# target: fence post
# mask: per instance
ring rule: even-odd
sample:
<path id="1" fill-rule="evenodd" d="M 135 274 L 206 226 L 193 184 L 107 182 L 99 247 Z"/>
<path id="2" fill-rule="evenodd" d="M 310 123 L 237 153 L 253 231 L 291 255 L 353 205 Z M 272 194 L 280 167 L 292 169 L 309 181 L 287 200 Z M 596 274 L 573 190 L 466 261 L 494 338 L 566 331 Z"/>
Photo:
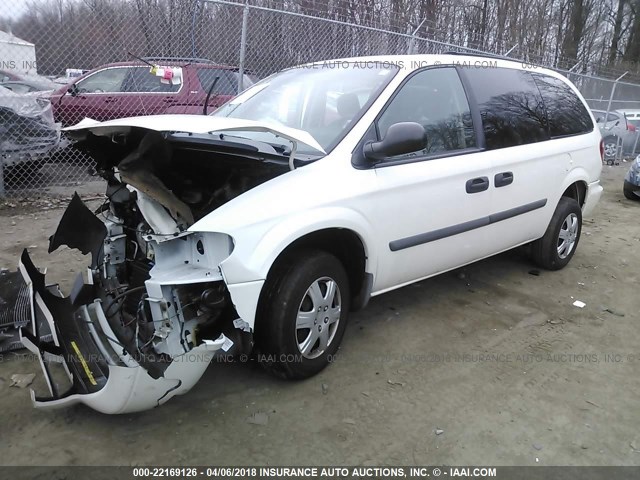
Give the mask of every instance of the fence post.
<path id="1" fill-rule="evenodd" d="M 239 68 L 238 89 L 238 93 L 243 92 L 243 85 L 245 66 L 246 44 L 247 31 L 248 27 L 249 6 L 247 0 L 243 9 L 242 25 L 241 38 L 240 49 Z"/>
<path id="2" fill-rule="evenodd" d="M 519 43 L 517 43 L 511 47 L 503 56 L 508 57 L 519 45 Z"/>
<path id="3" fill-rule="evenodd" d="M 583 60 L 580 60 L 569 69 L 568 72 L 573 72 L 577 67 L 581 65 L 582 61 Z"/>
<path id="4" fill-rule="evenodd" d="M 197 57 L 196 40 L 196 25 L 199 2 L 199 0 L 194 0 L 193 9 L 194 9 L 192 19 L 191 33 L 192 51 L 192 57 L 195 58 Z"/>
<path id="5" fill-rule="evenodd" d="M 629 71 L 625 71 L 622 75 L 615 80 L 611 91 L 606 112 L 605 121 L 605 126 L 608 119 L 608 117 L 611 107 L 612 100 L 617 86 L 617 84 L 628 72 Z"/>
<path id="6" fill-rule="evenodd" d="M 0 199 L 4 198 L 5 196 L 5 191 L 4 172 L 4 159 L 2 155 L 0 153 Z"/>
<path id="7" fill-rule="evenodd" d="M 426 18 L 422 20 L 422 21 L 418 26 L 413 32 L 410 39 L 407 54 L 410 55 L 412 54 L 417 33 L 422 26 L 425 22 Z"/>
<path id="8" fill-rule="evenodd" d="M 609 119 L 609 114 L 614 94 L 618 83 L 629 71 L 626 71 L 614 81 L 611 91 L 604 120 L 605 129 Z M 623 148 L 622 142 L 619 136 L 616 141 L 616 154 L 613 161 L 614 164 L 622 158 L 622 152 Z M 612 129 L 615 125 L 609 128 Z"/>

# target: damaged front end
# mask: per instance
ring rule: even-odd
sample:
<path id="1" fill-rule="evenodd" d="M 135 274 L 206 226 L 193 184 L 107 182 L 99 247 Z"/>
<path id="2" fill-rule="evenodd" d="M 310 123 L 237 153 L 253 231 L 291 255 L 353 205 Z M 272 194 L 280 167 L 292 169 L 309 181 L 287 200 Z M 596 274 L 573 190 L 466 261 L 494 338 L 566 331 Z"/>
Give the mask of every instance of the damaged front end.
<path id="1" fill-rule="evenodd" d="M 35 267 L 26 250 L 22 254 L 19 268 L 28 286 L 32 302 L 32 322 L 21 329 L 21 343 L 38 356 L 51 394 L 51 398 L 31 397 L 37 407 L 55 407 L 81 402 L 103 413 L 120 413 L 144 410 L 162 404 L 175 395 L 185 393 L 196 383 L 218 350 L 232 355 L 233 349 L 251 349 L 251 335 L 234 327 L 236 316 L 220 273 L 214 266 L 217 260 L 207 256 L 208 251 L 228 256 L 233 245 L 226 235 L 177 233 L 175 239 L 142 231 L 135 231 L 137 236 L 145 235 L 144 250 L 125 233 L 126 224 L 109 210 L 103 210 L 105 221 L 100 221 L 75 194 L 56 231 L 50 240 L 50 252 L 63 245 L 91 254 L 92 260 L 86 279 L 79 273 L 70 296 L 63 297 L 57 286 L 47 285 L 43 274 Z M 68 389 L 61 391 L 58 380 L 52 375 L 51 368 L 56 362 L 62 365 L 71 383 Z M 39 329 L 44 319 L 54 337 L 50 342 L 42 341 Z"/>
<path id="2" fill-rule="evenodd" d="M 122 138 L 108 137 L 115 147 L 105 151 L 103 139 L 90 135 L 80 144 L 103 151 L 107 163 L 97 155 L 98 169 L 108 182 L 106 202 L 93 213 L 75 194 L 50 240 L 49 253 L 64 245 L 91 255 L 91 264 L 85 275 L 79 273 L 69 297 L 64 297 L 56 285 L 47 285 L 44 274 L 35 266 L 26 250 L 22 253 L 19 268 L 28 287 L 31 301 L 31 322 L 21 328 L 21 342 L 39 358 L 50 393 L 46 398 L 31 393 L 34 406 L 48 408 L 83 403 L 103 413 L 123 413 L 149 409 L 191 389 L 215 356 L 249 353 L 253 345 L 252 328 L 238 316 L 219 266 L 234 250 L 233 238 L 223 233 L 188 231 L 194 221 L 246 190 L 287 170 L 286 162 L 275 169 L 251 169 L 251 174 L 242 174 L 243 163 L 237 159 L 233 169 L 224 166 L 225 152 L 207 154 L 222 159 L 210 172 L 211 164 L 206 162 L 187 171 L 186 150 L 192 160 L 207 149 L 200 142 L 195 150 L 191 141 L 186 147 L 177 146 L 158 133 L 137 131 Z M 70 385 L 63 388 L 60 379 L 52 370 L 61 366 Z M 39 331 L 44 323 L 53 335 L 50 341 L 43 340 Z"/>

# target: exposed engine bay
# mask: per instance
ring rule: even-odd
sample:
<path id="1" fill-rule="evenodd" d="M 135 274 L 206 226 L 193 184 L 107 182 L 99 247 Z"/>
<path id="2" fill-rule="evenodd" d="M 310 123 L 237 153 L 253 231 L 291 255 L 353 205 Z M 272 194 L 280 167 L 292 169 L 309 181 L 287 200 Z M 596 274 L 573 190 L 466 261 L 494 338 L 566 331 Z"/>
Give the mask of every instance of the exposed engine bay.
<path id="1" fill-rule="evenodd" d="M 32 323 L 21 330 L 24 345 L 39 355 L 52 398 L 32 398 L 36 406 L 49 407 L 81 402 L 107 413 L 120 413 L 145 409 L 163 403 L 172 396 L 187 392 L 203 373 L 213 355 L 249 352 L 252 347 L 252 328 L 238 316 L 218 265 L 234 250 L 233 238 L 221 233 L 189 232 L 188 228 L 195 222 L 239 195 L 290 170 L 287 147 L 217 134 L 169 133 L 134 127 L 102 136 L 83 130 L 74 146 L 96 160 L 96 172 L 107 181 L 106 201 L 94 212 L 75 194 L 50 242 L 49 253 L 64 245 L 92 256 L 86 276 L 79 274 L 70 297 L 64 297 L 57 287 L 46 284 L 44 275 L 35 267 L 26 250 L 22 254 L 20 269 L 31 290 L 34 313 Z M 71 383 L 70 389 L 62 391 L 49 370 L 54 363 L 61 363 Z M 47 321 L 54 339 L 48 343 L 40 338 L 38 322 Z"/>

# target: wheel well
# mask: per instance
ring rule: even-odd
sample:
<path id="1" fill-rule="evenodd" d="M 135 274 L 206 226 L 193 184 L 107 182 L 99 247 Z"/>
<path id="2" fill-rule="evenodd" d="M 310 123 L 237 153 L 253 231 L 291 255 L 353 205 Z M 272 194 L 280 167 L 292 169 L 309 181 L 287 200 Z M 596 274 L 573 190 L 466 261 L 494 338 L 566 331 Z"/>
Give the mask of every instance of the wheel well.
<path id="1" fill-rule="evenodd" d="M 289 254 L 300 249 L 307 248 L 319 249 L 327 252 L 338 258 L 346 270 L 349 280 L 349 284 L 352 298 L 358 297 L 366 286 L 365 275 L 366 256 L 363 243 L 359 236 L 351 230 L 339 228 L 329 228 L 307 234 L 294 241 L 279 254 L 273 265 L 284 260 Z"/>
<path id="2" fill-rule="evenodd" d="M 585 204 L 587 184 L 585 182 L 579 181 L 574 183 L 567 188 L 562 195 L 563 197 L 567 197 L 575 199 L 581 207 Z"/>

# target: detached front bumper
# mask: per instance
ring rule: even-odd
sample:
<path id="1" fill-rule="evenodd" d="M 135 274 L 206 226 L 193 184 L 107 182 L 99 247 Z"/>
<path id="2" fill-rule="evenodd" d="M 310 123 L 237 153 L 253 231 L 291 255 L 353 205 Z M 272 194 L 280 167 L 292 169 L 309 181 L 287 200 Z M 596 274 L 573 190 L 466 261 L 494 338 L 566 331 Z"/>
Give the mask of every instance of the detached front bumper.
<path id="1" fill-rule="evenodd" d="M 79 274 L 70 297 L 63 297 L 56 286 L 46 286 L 44 275 L 36 268 L 25 249 L 20 260 L 19 269 L 29 289 L 31 304 L 31 323 L 20 330 L 21 339 L 26 348 L 38 356 L 51 396 L 47 398 L 37 397 L 32 389 L 31 396 L 34 406 L 42 408 L 54 408 L 83 403 L 98 411 L 111 414 L 141 411 L 163 404 L 174 396 L 186 393 L 199 380 L 213 357 L 213 353 L 221 348 L 227 339 L 223 334 L 216 341 L 206 341 L 183 355 L 173 357 L 161 376 L 154 378 L 131 356 L 117 339 L 108 322 L 100 302 L 93 294 L 94 286 L 83 281 Z M 71 386 L 65 392 L 60 391 L 59 378 L 54 378 L 52 367 L 56 364 L 62 365 Z M 38 321 L 42 319 L 47 322 L 53 337 L 51 342 L 39 341 Z"/>

